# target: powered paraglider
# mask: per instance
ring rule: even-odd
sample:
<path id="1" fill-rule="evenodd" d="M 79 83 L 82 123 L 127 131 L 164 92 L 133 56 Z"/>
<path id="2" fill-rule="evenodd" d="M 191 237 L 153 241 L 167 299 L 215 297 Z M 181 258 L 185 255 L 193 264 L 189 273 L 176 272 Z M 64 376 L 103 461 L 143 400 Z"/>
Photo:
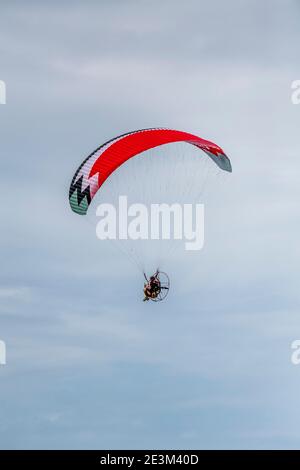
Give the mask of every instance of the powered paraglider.
<path id="1" fill-rule="evenodd" d="M 72 211 L 79 215 L 86 216 L 90 214 L 90 208 L 97 194 L 112 196 L 113 200 L 121 194 L 129 194 L 135 206 L 132 212 L 137 211 L 136 202 L 142 202 L 146 205 L 161 202 L 177 203 L 180 198 L 183 206 L 188 201 L 197 202 L 212 168 L 204 166 L 208 163 L 220 173 L 232 172 L 231 163 L 222 148 L 210 141 L 186 132 L 163 128 L 149 128 L 126 133 L 110 140 L 101 145 L 85 159 L 74 174 L 69 190 L 69 201 Z M 164 239 L 161 243 L 156 235 L 151 248 L 141 229 L 139 233 L 135 232 L 135 237 L 127 237 L 127 232 L 115 240 L 122 252 L 126 252 L 143 273 L 155 270 L 157 266 L 161 266 L 168 253 Z M 153 287 L 149 291 L 150 295 L 145 294 L 147 300 L 159 302 L 165 299 L 169 292 L 170 283 L 168 275 L 164 271 L 157 270 L 147 283 L 154 277 Z M 150 262 L 146 269 L 146 256 L 151 257 Z M 138 226 L 142 224 L 136 221 L 134 225 Z M 151 225 L 146 221 L 146 227 Z"/>

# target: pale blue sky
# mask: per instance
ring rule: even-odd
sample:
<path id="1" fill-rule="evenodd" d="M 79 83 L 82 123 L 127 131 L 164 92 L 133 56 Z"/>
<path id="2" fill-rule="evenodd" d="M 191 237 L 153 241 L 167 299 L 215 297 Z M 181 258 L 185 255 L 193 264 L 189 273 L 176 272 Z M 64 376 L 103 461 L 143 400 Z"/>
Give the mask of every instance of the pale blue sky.
<path id="1" fill-rule="evenodd" d="M 290 343 L 300 336 L 299 299 L 299 131 L 300 107 L 290 104 L 291 82 L 300 76 L 297 49 L 299 42 L 299 3 L 295 0 L 249 1 L 123 1 L 71 2 L 0 2 L 0 79 L 7 83 L 7 105 L 0 105 L 1 208 L 0 338 L 7 343 L 7 365 L 0 368 L 0 447 L 4 449 L 57 448 L 298 448 L 300 437 L 298 413 L 299 368 L 290 364 Z M 80 161 L 103 141 L 129 130 L 161 125 L 193 132 L 219 143 L 231 157 L 234 170 L 219 203 L 207 214 L 205 251 L 170 263 L 174 287 L 165 303 L 145 306 L 140 299 L 141 278 L 126 259 L 112 249 L 102 248 L 68 207 L 67 195 L 70 178 Z"/>

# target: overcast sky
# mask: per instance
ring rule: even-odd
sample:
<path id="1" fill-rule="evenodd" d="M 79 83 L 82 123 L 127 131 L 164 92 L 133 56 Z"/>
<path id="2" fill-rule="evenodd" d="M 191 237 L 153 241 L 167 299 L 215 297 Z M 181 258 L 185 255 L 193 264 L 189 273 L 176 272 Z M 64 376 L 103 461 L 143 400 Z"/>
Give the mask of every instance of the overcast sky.
<path id="1" fill-rule="evenodd" d="M 299 404 L 300 366 L 291 365 L 291 342 L 300 337 L 299 255 L 299 137 L 300 107 L 291 103 L 291 82 L 300 78 L 298 54 L 300 9 L 298 0 L 158 1 L 105 0 L 80 2 L 1 1 L 0 9 L 0 80 L 6 81 L 7 105 L 0 105 L 1 205 L 0 338 L 7 343 L 7 366 L 0 366 L 0 447 L 4 449 L 53 448 L 299 448 Z M 193 132 L 220 144 L 231 158 L 234 172 L 222 187 L 222 197 L 206 213 L 206 240 L 203 252 L 170 260 L 173 287 L 167 300 L 159 305 L 141 303 L 141 274 L 112 247 L 103 247 L 70 210 L 66 194 L 73 172 L 86 155 L 107 139 L 127 131 L 159 125 Z"/>

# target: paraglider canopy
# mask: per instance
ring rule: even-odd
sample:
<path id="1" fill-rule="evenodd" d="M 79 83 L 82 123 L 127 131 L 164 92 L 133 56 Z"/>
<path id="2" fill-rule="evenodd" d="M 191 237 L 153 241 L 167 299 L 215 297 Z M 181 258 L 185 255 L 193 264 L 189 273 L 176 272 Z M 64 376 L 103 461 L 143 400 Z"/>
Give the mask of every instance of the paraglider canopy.
<path id="1" fill-rule="evenodd" d="M 155 147 L 177 142 L 185 142 L 197 147 L 207 154 L 215 163 L 218 167 L 227 172 L 231 172 L 231 164 L 229 159 L 221 148 L 214 143 L 189 133 L 175 130 L 160 128 L 153 128 L 135 131 L 116 137 L 102 145 L 91 154 L 87 158 L 78 169 L 73 177 L 69 192 L 69 200 L 72 210 L 78 214 L 85 215 L 93 198 L 99 189 L 110 175 L 120 166 L 129 159 L 145 151 Z"/>

